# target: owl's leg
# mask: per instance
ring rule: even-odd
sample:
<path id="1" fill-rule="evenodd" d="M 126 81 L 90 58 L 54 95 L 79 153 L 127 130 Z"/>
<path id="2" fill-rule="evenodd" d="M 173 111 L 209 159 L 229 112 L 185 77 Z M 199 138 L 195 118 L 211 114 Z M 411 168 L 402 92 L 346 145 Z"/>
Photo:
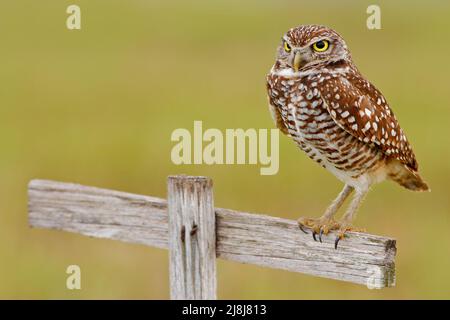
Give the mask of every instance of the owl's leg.
<path id="1" fill-rule="evenodd" d="M 359 229 L 352 226 L 352 221 L 354 220 L 357 211 L 360 205 L 367 194 L 369 190 L 365 189 L 363 190 L 356 190 L 354 197 L 351 202 L 347 210 L 342 219 L 339 223 L 339 230 L 335 240 L 335 249 L 337 249 L 337 246 L 340 240 L 344 238 L 347 231 L 355 231 L 360 232 L 365 230 Z"/>
<path id="2" fill-rule="evenodd" d="M 320 218 L 316 219 L 312 218 L 303 218 L 298 219 L 299 227 L 303 232 L 307 233 L 303 228 L 304 226 L 312 228 L 312 234 L 315 241 L 316 241 L 316 235 L 319 234 L 319 241 L 322 242 L 322 234 L 328 234 L 329 230 L 338 229 L 340 226 L 333 218 L 336 213 L 343 204 L 346 199 L 351 193 L 355 189 L 351 186 L 346 184 L 343 189 L 336 198 L 326 210 L 324 214 Z"/>

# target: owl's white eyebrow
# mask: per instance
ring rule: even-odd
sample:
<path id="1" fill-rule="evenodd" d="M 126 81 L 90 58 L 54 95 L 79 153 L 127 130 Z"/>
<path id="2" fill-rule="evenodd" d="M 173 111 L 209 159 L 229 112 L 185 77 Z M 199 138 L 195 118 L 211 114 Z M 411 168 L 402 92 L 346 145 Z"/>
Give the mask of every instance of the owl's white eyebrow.
<path id="1" fill-rule="evenodd" d="M 331 42 L 331 39 L 327 37 L 323 37 L 323 36 L 321 37 L 316 37 L 311 40 L 308 44 L 309 45 L 310 45 L 318 41 L 326 40 L 330 42 Z"/>

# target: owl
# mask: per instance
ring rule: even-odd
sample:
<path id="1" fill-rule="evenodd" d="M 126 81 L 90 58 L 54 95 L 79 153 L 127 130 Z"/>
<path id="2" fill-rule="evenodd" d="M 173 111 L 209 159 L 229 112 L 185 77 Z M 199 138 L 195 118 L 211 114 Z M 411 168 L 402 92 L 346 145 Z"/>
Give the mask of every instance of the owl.
<path id="1" fill-rule="evenodd" d="M 332 230 L 337 232 L 334 243 L 335 249 L 347 231 L 361 231 L 351 226 L 358 208 L 372 185 L 389 179 L 410 190 L 417 191 L 428 191 L 429 187 L 418 173 L 418 164 L 410 144 L 385 98 L 379 90 L 363 77 L 353 62 L 350 52 L 343 38 L 335 31 L 327 27 L 318 25 L 303 25 L 289 30 L 283 37 L 277 51 L 276 60 L 267 77 L 267 88 L 270 110 L 277 127 L 288 136 L 313 160 L 329 171 L 344 183 L 344 188 L 319 219 L 302 217 L 298 221 L 300 229 L 306 233 L 306 229 L 311 229 L 314 240 L 322 242 L 322 236 Z M 335 214 L 351 193 L 355 194 L 341 220 L 334 219 Z"/>

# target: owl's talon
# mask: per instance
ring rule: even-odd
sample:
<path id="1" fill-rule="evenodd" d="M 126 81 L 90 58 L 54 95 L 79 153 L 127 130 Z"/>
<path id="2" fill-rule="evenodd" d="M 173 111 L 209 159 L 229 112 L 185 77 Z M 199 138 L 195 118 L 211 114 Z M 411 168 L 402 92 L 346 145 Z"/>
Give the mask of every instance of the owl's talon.
<path id="1" fill-rule="evenodd" d="M 337 247 L 339 242 L 341 238 L 339 235 L 337 237 L 336 235 L 334 246 L 335 250 L 337 250 Z"/>
<path id="2" fill-rule="evenodd" d="M 300 222 L 299 224 L 299 228 L 303 233 L 308 234 L 308 232 L 304 230 L 303 226 Z"/>
<path id="3" fill-rule="evenodd" d="M 345 232 L 351 229 L 350 227 L 341 227 L 341 228 L 338 233 L 335 239 L 334 247 L 336 251 L 338 246 L 339 241 L 345 237 Z"/>
<path id="4" fill-rule="evenodd" d="M 345 221 L 340 223 L 340 227 L 337 235 L 335 241 L 335 249 L 337 249 L 338 244 L 340 240 L 344 239 L 346 236 L 346 232 L 350 231 L 351 232 L 366 232 L 366 230 L 361 228 L 357 228 L 346 222 Z"/>
<path id="5" fill-rule="evenodd" d="M 312 234 L 314 241 L 317 241 L 316 237 L 316 233 L 317 234 L 315 230 L 313 230 Z"/>
<path id="6" fill-rule="evenodd" d="M 324 234 L 324 230 L 325 229 L 321 228 L 319 234 L 319 240 L 321 244 L 322 242 L 322 235 Z"/>

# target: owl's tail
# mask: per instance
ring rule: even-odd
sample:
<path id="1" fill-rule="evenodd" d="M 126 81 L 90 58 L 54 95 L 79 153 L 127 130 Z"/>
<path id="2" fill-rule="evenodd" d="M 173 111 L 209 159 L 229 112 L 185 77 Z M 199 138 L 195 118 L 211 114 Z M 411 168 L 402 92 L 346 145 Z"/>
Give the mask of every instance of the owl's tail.
<path id="1" fill-rule="evenodd" d="M 425 181 L 421 177 L 417 171 L 414 171 L 403 164 L 399 160 L 395 160 L 390 162 L 388 166 L 389 170 L 388 173 L 388 177 L 402 186 L 410 190 L 417 191 L 431 191 L 429 187 Z"/>

